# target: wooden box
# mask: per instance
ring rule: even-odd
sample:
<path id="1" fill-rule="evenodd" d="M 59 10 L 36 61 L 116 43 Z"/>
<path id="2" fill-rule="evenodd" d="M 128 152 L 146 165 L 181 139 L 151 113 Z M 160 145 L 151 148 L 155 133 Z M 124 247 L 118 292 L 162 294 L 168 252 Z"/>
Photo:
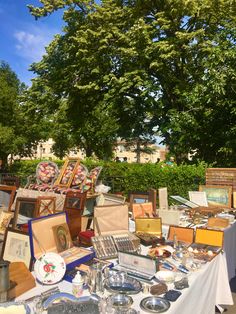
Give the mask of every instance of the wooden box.
<path id="1" fill-rule="evenodd" d="M 207 224 L 207 228 L 218 229 L 224 229 L 228 227 L 230 223 L 229 224 L 229 219 L 225 218 L 215 217 L 210 217 L 208 220 Z"/>
<path id="2" fill-rule="evenodd" d="M 195 235 L 195 239 L 193 244 L 191 245 L 195 258 L 203 259 L 209 261 L 213 258 L 220 252 L 222 251 L 224 239 L 224 232 L 220 230 L 215 230 L 203 228 L 196 228 Z"/>
<path id="3" fill-rule="evenodd" d="M 14 284 L 12 290 L 11 288 L 8 292 L 8 296 L 9 300 L 13 299 L 17 297 L 36 286 L 35 280 L 33 276 L 26 266 L 24 262 L 11 262 L 9 266 L 9 273 L 10 281 Z"/>
<path id="4" fill-rule="evenodd" d="M 94 257 L 94 253 L 90 250 L 79 247 L 76 247 L 72 245 L 66 251 L 58 252 L 56 241 L 53 230 L 54 227 L 60 225 L 67 223 L 67 217 L 65 212 L 61 212 L 56 214 L 37 218 L 29 221 L 29 230 L 30 240 L 31 254 L 34 260 L 36 259 L 46 252 L 54 252 L 60 254 L 64 259 L 68 269 L 73 269 L 74 267 L 91 259 Z"/>
<path id="5" fill-rule="evenodd" d="M 181 241 L 179 242 L 185 243 L 189 245 L 193 243 L 194 241 L 194 229 L 192 228 L 176 226 L 170 226 L 169 228 L 168 237 L 168 241 L 174 241 L 174 234 L 176 237 L 178 242 Z"/>
<path id="6" fill-rule="evenodd" d="M 154 243 L 163 242 L 162 235 L 162 222 L 161 218 L 136 218 L 135 221 L 135 235 L 140 238 L 140 240 L 143 245 L 151 245 Z"/>

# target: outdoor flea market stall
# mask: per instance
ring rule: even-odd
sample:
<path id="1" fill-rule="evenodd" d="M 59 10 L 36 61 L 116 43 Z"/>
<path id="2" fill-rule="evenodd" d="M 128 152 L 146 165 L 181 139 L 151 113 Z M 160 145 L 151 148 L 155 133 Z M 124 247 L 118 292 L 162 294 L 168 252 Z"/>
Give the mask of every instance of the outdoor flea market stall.
<path id="1" fill-rule="evenodd" d="M 217 184 L 201 185 L 198 191 L 189 191 L 189 200 L 177 195 L 168 195 L 167 188 L 130 193 L 128 200 L 124 196 L 108 193 L 96 184 L 102 168 L 97 167 L 89 172 L 78 160 L 68 159 L 60 172 L 52 162 L 43 162 L 38 165 L 34 182 L 30 179 L 26 187 L 18 189 L 14 186 L 1 185 L 0 190 L 1 214 L 0 214 L 2 245 L 0 267 L 0 313 L 108 313 L 175 313 L 188 314 L 215 313 L 216 306 L 222 313 L 224 306 L 233 304 L 229 280 L 235 276 L 236 262 L 236 228 L 234 204 L 235 186 Z M 170 197 L 175 200 L 175 205 L 168 206 Z"/>

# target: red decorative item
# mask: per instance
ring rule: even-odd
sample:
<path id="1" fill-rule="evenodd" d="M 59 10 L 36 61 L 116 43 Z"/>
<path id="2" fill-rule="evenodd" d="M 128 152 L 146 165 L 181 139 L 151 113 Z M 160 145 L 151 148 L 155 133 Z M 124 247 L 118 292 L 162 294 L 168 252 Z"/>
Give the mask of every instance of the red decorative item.
<path id="1" fill-rule="evenodd" d="M 78 238 L 79 236 L 79 240 L 80 244 L 88 246 L 92 246 L 92 243 L 91 238 L 95 236 L 94 230 L 85 230 L 87 231 L 82 231 L 80 232 Z"/>

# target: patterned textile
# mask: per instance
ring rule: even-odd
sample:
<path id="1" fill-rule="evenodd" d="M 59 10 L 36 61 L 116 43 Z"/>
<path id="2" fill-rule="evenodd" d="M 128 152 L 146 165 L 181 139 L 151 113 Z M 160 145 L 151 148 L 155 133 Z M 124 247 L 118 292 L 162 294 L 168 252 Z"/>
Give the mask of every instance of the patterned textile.
<path id="1" fill-rule="evenodd" d="M 57 165 L 56 164 L 56 163 L 49 161 L 42 161 L 37 165 L 36 172 L 36 180 L 39 185 L 42 184 L 53 184 L 57 177 L 59 173 L 59 170 Z"/>
<path id="2" fill-rule="evenodd" d="M 97 180 L 103 167 L 99 166 L 94 168 L 89 172 L 87 168 L 83 164 L 79 164 L 79 165 L 75 174 L 70 188 L 54 185 L 53 184 L 57 177 L 59 172 L 58 168 L 56 164 L 50 161 L 45 161 L 39 163 L 36 170 L 37 178 L 37 183 L 30 184 L 27 188 L 31 190 L 46 192 L 52 192 L 60 194 L 65 194 L 69 191 L 74 191 L 82 193 L 91 190 L 93 193 L 97 182 Z"/>

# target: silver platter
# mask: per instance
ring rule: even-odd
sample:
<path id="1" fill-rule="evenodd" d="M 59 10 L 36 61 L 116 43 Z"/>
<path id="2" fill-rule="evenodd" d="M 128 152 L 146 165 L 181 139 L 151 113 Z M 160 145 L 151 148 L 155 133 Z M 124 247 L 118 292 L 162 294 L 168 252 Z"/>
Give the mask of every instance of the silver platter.
<path id="1" fill-rule="evenodd" d="M 113 293 L 130 294 L 135 294 L 139 293 L 142 289 L 142 284 L 136 279 L 128 276 L 123 279 L 118 278 L 120 277 L 114 276 L 112 276 L 110 277 L 104 281 L 104 286 L 108 291 Z"/>
<path id="2" fill-rule="evenodd" d="M 148 297 L 143 299 L 140 303 L 140 307 L 145 311 L 151 313 L 162 313 L 168 310 L 170 306 L 170 302 L 164 298 L 158 297 L 152 296 L 154 297 Z"/>

